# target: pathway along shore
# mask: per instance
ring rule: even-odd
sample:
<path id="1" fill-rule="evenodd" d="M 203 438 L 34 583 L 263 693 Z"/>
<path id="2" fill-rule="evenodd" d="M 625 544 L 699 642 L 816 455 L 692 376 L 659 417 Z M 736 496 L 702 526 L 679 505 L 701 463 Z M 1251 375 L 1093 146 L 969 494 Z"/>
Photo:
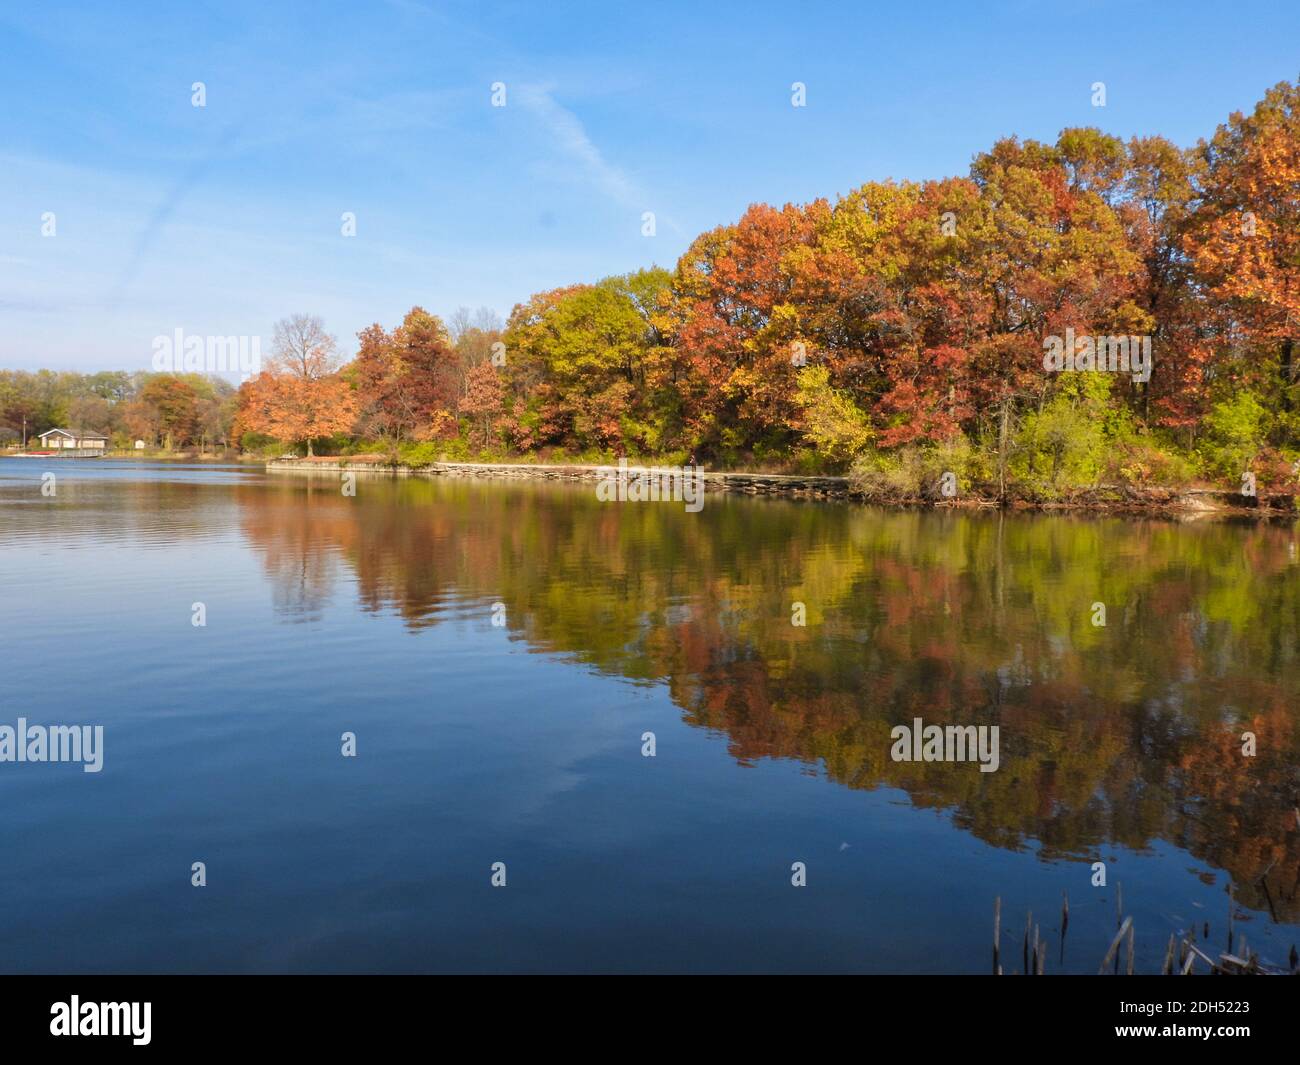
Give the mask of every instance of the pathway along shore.
<path id="1" fill-rule="evenodd" d="M 1010 500 L 1004 505 L 1009 509 L 1169 515 L 1186 518 L 1216 515 L 1264 518 L 1295 517 L 1295 499 L 1284 495 L 1249 497 L 1215 488 L 1137 488 L 1130 486 L 1100 486 L 1071 493 L 1068 498 L 1049 502 Z M 267 472 L 335 476 L 347 472 L 381 476 L 594 482 L 618 470 L 617 466 L 556 464 L 440 462 L 420 467 L 398 466 L 373 456 L 279 458 L 266 463 Z M 877 504 L 945 508 L 999 508 L 1005 504 L 992 497 L 969 494 L 951 498 L 889 498 L 865 496 L 854 488 L 849 477 L 706 471 L 701 474 L 706 491 L 783 496 L 799 499 L 844 499 Z M 663 467 L 645 467 L 629 462 L 629 472 Z"/>

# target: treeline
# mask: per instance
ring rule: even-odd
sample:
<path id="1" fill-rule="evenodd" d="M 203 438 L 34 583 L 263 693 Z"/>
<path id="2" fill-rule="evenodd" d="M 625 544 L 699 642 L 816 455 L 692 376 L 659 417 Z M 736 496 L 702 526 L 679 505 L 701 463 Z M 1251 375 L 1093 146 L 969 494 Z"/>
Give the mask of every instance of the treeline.
<path id="1" fill-rule="evenodd" d="M 235 386 L 220 377 L 190 374 L 108 371 L 91 374 L 43 370 L 34 372 L 0 370 L 0 447 L 21 443 L 24 431 L 30 446 L 39 434 L 54 427 L 106 433 L 113 447 L 129 448 L 139 439 L 149 446 L 170 449 L 183 446 L 226 447 L 238 405 Z"/>
<path id="2" fill-rule="evenodd" d="M 601 461 L 616 456 L 814 471 L 852 470 L 866 490 L 892 495 L 930 494 L 940 481 L 1050 498 L 1074 486 L 1180 484 L 1200 477 L 1239 487 L 1247 475 L 1265 492 L 1295 491 L 1300 409 L 1296 340 L 1300 330 L 1300 89 L 1285 81 L 1269 91 L 1249 115 L 1233 114 L 1208 140 L 1185 150 L 1158 136 L 1122 141 L 1092 128 L 1064 130 L 1054 144 L 1005 138 L 975 158 L 967 176 L 920 182 L 870 182 L 833 201 L 750 207 L 739 220 L 699 235 L 671 271 L 658 268 L 535 294 L 503 323 L 461 312 L 451 324 L 417 306 L 392 330 L 375 324 L 360 333 L 358 355 L 345 366 L 319 320 L 300 315 L 279 324 L 268 369 L 242 386 L 233 433 L 246 447 L 381 451 L 416 463 L 437 458 L 559 453 Z"/>
<path id="3" fill-rule="evenodd" d="M 245 386 L 240 426 L 287 442 L 337 434 L 334 447 L 386 447 L 411 455 L 561 451 L 585 455 L 690 456 L 716 464 L 854 470 L 866 486 L 893 493 L 924 492 L 947 471 L 959 481 L 1050 495 L 1072 485 L 1177 483 L 1201 476 L 1238 485 L 1247 472 L 1272 491 L 1293 486 L 1300 408 L 1295 346 L 1300 330 L 1300 90 L 1282 82 L 1247 115 L 1234 114 L 1206 141 L 1187 151 L 1158 136 L 1123 141 L 1093 129 L 1066 129 L 1053 145 L 1007 138 L 975 158 L 968 176 L 921 182 L 871 182 L 836 200 L 780 207 L 755 204 L 737 221 L 699 235 L 671 272 L 659 268 L 541 293 L 515 308 L 500 337 L 486 329 L 473 350 L 453 341 L 440 319 L 417 307 L 391 333 L 376 324 L 360 334 L 360 353 L 341 373 L 268 374 Z M 1046 366 L 1045 352 L 1070 342 L 1063 373 Z M 1134 361 L 1114 359 L 1114 343 L 1130 339 Z"/>

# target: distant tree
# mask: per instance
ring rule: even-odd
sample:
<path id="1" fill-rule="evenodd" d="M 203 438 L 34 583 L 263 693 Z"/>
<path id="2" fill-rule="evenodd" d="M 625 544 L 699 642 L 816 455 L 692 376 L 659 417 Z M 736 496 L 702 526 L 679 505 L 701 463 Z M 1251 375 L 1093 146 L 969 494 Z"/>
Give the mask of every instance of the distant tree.
<path id="1" fill-rule="evenodd" d="M 280 320 L 274 326 L 272 349 L 269 368 L 273 373 L 295 377 L 307 381 L 321 380 L 337 371 L 341 361 L 337 348 L 337 339 L 326 331 L 319 316 L 296 314 Z"/>
<path id="2" fill-rule="evenodd" d="M 166 449 L 171 450 L 175 444 L 186 444 L 195 439 L 198 427 L 197 393 L 188 382 L 169 374 L 157 374 L 151 378 L 141 391 L 140 400 L 155 412 L 159 429 L 164 438 Z"/>
<path id="3" fill-rule="evenodd" d="M 448 332 L 454 346 L 457 366 L 457 392 L 462 401 L 467 395 L 470 385 L 470 371 L 482 364 L 491 361 L 499 349 L 495 346 L 502 341 L 504 324 L 496 313 L 489 308 L 481 307 L 475 312 L 470 312 L 468 308 L 460 307 L 452 315 L 448 322 Z"/>
<path id="4" fill-rule="evenodd" d="M 121 371 L 106 371 L 93 374 L 86 378 L 85 385 L 92 394 L 111 403 L 120 403 L 129 397 L 133 391 L 130 375 Z"/>
<path id="5" fill-rule="evenodd" d="M 503 329 L 504 325 L 497 313 L 484 305 L 473 311 L 464 306 L 459 306 L 448 318 L 446 324 L 449 337 L 453 344 L 458 346 L 463 337 L 470 332 L 486 333 L 499 332 Z"/>
<path id="6" fill-rule="evenodd" d="M 335 338 L 326 331 L 319 317 L 297 314 L 276 323 L 269 367 L 239 388 L 236 431 L 259 433 L 287 443 L 305 443 L 308 455 L 314 455 L 313 440 L 352 430 L 356 417 L 356 398 L 350 384 L 338 372 L 340 359 Z"/>
<path id="7" fill-rule="evenodd" d="M 155 446 L 161 437 L 162 429 L 161 417 L 157 409 L 139 397 L 124 403 L 121 414 L 121 424 L 131 439 L 138 439 Z"/>
<path id="8" fill-rule="evenodd" d="M 485 361 L 473 366 L 467 373 L 468 384 L 466 393 L 460 403 L 460 412 L 469 418 L 473 426 L 472 439 L 480 446 L 486 446 L 492 438 L 492 427 L 504 410 L 504 389 L 500 371 L 491 362 Z"/>
<path id="9" fill-rule="evenodd" d="M 67 418 L 72 428 L 102 431 L 108 431 L 111 427 L 111 406 L 107 400 L 93 394 L 76 396 L 67 402 Z"/>
<path id="10" fill-rule="evenodd" d="M 197 403 L 197 415 L 199 442 L 205 451 L 210 444 L 225 444 L 228 440 L 229 431 L 234 415 L 233 396 L 222 396 L 215 393 L 200 396 Z"/>

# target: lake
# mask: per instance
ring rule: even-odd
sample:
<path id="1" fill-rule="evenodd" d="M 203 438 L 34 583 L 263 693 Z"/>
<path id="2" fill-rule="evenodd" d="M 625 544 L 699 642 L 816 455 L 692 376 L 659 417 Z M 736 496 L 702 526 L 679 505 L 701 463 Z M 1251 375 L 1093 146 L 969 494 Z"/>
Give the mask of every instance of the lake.
<path id="1" fill-rule="evenodd" d="M 269 475 L 256 467 L 0 458 L 0 726 L 103 726 L 100 771 L 65 762 L 0 762 L 0 969 L 13 972 L 294 972 L 535 971 L 988 972 L 995 897 L 1001 897 L 1003 964 L 1018 971 L 1027 913 L 1051 944 L 1046 972 L 1095 972 L 1116 927 L 1117 884 L 1136 931 L 1136 968 L 1158 971 L 1171 933 L 1207 924 L 1215 953 L 1226 946 L 1229 884 L 1237 897 L 1236 933 L 1276 964 L 1300 938 L 1300 571 L 1296 526 L 908 510 L 711 495 L 697 514 L 675 503 L 601 503 L 591 486 L 358 476 L 353 497 L 331 476 Z M 973 762 L 894 760 L 893 728 L 916 722 L 999 729 L 997 771 Z"/>

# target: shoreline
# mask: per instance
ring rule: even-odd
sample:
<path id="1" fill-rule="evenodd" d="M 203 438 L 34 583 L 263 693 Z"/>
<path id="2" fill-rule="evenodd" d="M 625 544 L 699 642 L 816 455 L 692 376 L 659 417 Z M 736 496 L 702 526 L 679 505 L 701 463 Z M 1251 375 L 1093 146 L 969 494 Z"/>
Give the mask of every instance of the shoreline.
<path id="1" fill-rule="evenodd" d="M 113 461 L 200 463 L 265 464 L 265 459 L 248 455 L 221 455 L 210 452 L 199 453 L 195 452 L 152 453 L 132 451 L 119 451 L 90 454 L 32 451 L 0 451 L 0 458 L 44 459 L 50 460 L 92 459 Z"/>
<path id="2" fill-rule="evenodd" d="M 1003 502 L 994 497 L 974 495 L 951 499 L 902 498 L 890 499 L 869 496 L 854 489 L 850 478 L 842 476 L 705 471 L 700 474 L 706 492 L 778 496 L 803 500 L 842 500 L 899 508 L 922 507 L 932 509 L 995 509 L 1049 513 L 1059 512 L 1160 516 L 1182 519 L 1233 517 L 1266 520 L 1296 518 L 1296 508 L 1290 496 L 1261 497 L 1255 505 L 1242 505 L 1240 494 L 1204 487 L 1145 489 L 1110 485 L 1079 491 L 1067 499 L 1052 501 L 1012 500 Z M 264 463 L 267 473 L 325 474 L 356 473 L 395 477 L 448 477 L 460 479 L 567 481 L 575 483 L 591 483 L 618 467 L 611 465 L 443 462 L 417 467 L 337 457 L 272 459 Z M 657 468 L 629 465 L 628 470 Z"/>

